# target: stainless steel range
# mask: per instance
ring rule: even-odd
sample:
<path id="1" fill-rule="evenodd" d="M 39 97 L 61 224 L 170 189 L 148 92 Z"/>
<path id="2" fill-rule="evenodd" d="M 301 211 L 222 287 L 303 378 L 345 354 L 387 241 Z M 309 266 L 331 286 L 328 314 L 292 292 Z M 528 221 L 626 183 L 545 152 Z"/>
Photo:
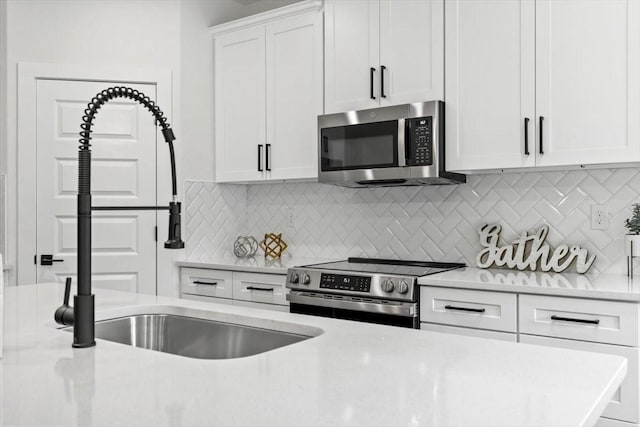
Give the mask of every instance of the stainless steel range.
<path id="1" fill-rule="evenodd" d="M 369 258 L 350 258 L 343 261 L 332 262 L 289 268 L 286 286 L 291 289 L 286 299 L 290 302 L 290 312 L 294 313 L 305 314 L 414 328 L 419 328 L 418 292 L 417 278 L 462 267 L 466 264 L 394 260 Z"/>

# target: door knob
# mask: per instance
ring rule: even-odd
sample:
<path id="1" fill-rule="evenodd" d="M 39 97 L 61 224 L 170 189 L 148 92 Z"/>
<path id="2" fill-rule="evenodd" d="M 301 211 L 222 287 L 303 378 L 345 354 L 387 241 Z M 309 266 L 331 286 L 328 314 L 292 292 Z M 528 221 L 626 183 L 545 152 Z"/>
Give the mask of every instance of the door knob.
<path id="1" fill-rule="evenodd" d="M 64 262 L 64 260 L 62 259 L 54 259 L 52 254 L 42 254 L 41 257 L 41 265 L 44 266 L 49 266 L 53 265 L 54 262 Z"/>

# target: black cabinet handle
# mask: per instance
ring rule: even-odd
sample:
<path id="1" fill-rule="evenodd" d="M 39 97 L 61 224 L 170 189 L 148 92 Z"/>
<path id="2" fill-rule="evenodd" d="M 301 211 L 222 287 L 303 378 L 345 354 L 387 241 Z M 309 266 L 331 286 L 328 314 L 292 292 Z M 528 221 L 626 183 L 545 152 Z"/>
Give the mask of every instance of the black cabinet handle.
<path id="1" fill-rule="evenodd" d="M 258 144 L 258 166 L 257 170 L 260 172 L 264 171 L 263 170 L 262 165 L 262 150 L 263 146 L 262 144 Z"/>
<path id="2" fill-rule="evenodd" d="M 265 156 L 266 171 L 271 171 L 270 158 L 271 144 L 266 144 L 266 152 Z"/>
<path id="3" fill-rule="evenodd" d="M 196 280 L 192 282 L 193 284 L 204 285 L 213 286 L 217 286 L 218 283 L 216 282 L 209 282 L 197 280 Z"/>
<path id="4" fill-rule="evenodd" d="M 375 68 L 371 67 L 370 70 L 370 98 L 375 100 L 376 98 L 374 95 L 374 78 Z"/>
<path id="5" fill-rule="evenodd" d="M 524 118 L 524 154 L 528 156 L 530 154 L 529 150 L 528 137 L 529 132 L 528 131 L 529 123 L 530 119 L 528 118 Z"/>
<path id="6" fill-rule="evenodd" d="M 41 264 L 39 265 L 45 266 L 49 266 L 53 265 L 54 262 L 64 262 L 64 260 L 62 259 L 54 259 L 52 254 L 44 254 L 42 255 L 41 256 Z"/>
<path id="7" fill-rule="evenodd" d="M 539 123 L 540 141 L 539 152 L 540 154 L 544 154 L 543 145 L 543 124 L 544 118 L 545 117 L 541 116 L 539 118 Z"/>
<path id="8" fill-rule="evenodd" d="M 269 292 L 273 292 L 275 290 L 272 288 L 266 288 L 250 286 L 247 286 L 246 289 L 249 290 L 265 291 Z"/>
<path id="9" fill-rule="evenodd" d="M 572 322 L 578 323 L 589 324 L 598 325 L 600 321 L 599 319 L 590 320 L 588 319 L 582 319 L 572 318 L 560 316 L 553 315 L 550 317 L 552 321 L 553 320 Z"/>
<path id="10" fill-rule="evenodd" d="M 449 305 L 445 305 L 444 309 L 470 312 L 479 313 L 483 313 L 487 310 L 483 308 L 473 308 L 461 307 Z"/>
<path id="11" fill-rule="evenodd" d="M 381 98 L 386 98 L 386 97 L 384 90 L 384 73 L 386 69 L 386 67 L 382 65 L 381 66 Z"/>

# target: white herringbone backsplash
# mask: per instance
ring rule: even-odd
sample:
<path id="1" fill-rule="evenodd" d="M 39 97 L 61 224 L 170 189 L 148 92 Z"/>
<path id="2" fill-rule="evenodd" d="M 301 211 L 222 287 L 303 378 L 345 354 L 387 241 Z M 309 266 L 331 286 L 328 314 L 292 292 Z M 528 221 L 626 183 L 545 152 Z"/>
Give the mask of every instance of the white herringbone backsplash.
<path id="1" fill-rule="evenodd" d="M 338 259 L 358 255 L 444 261 L 462 261 L 474 266 L 476 255 L 480 249 L 477 229 L 483 223 L 500 223 L 503 227 L 502 238 L 509 243 L 523 231 L 535 229 L 544 223 L 550 226 L 548 241 L 553 246 L 563 243 L 583 245 L 597 257 L 591 272 L 626 273 L 624 249 L 624 219 L 630 216 L 632 203 L 640 202 L 640 171 L 636 168 L 546 172 L 470 175 L 467 184 L 451 186 L 400 187 L 356 190 L 321 184 L 265 184 L 246 186 L 193 182 L 187 183 L 187 235 L 194 238 L 188 242 L 187 256 L 196 258 L 230 253 L 233 241 L 238 234 L 260 237 L 266 232 L 281 232 L 289 247 L 287 251 L 296 256 Z M 590 220 L 592 204 L 603 204 L 608 206 L 610 226 L 608 230 L 592 230 Z M 295 227 L 289 227 L 287 218 L 290 208 L 295 212 Z"/>

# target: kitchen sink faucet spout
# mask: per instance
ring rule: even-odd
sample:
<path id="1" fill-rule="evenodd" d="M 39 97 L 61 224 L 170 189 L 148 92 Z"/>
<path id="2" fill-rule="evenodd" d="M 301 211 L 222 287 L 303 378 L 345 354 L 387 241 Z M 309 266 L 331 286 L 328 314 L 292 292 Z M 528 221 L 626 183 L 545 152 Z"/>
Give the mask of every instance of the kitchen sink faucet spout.
<path id="1" fill-rule="evenodd" d="M 55 311 L 54 318 L 57 323 L 69 326 L 73 325 L 73 348 L 83 348 L 95 346 L 95 300 L 91 287 L 91 210 L 169 210 L 169 236 L 164 245 L 167 249 L 184 249 L 184 243 L 181 238 L 181 205 L 177 200 L 177 189 L 174 144 L 175 137 L 166 117 L 155 102 L 138 90 L 126 87 L 111 87 L 100 92 L 91 100 L 84 111 L 80 135 L 78 181 L 77 212 L 77 293 L 74 297 L 74 307 L 68 305 L 71 282 L 70 278 L 66 279 L 65 299 L 63 304 Z M 166 142 L 169 146 L 172 178 L 172 198 L 168 206 L 115 206 L 91 207 L 90 177 L 91 159 L 90 143 L 93 123 L 96 114 L 103 105 L 114 98 L 129 98 L 141 104 L 153 114 Z"/>

